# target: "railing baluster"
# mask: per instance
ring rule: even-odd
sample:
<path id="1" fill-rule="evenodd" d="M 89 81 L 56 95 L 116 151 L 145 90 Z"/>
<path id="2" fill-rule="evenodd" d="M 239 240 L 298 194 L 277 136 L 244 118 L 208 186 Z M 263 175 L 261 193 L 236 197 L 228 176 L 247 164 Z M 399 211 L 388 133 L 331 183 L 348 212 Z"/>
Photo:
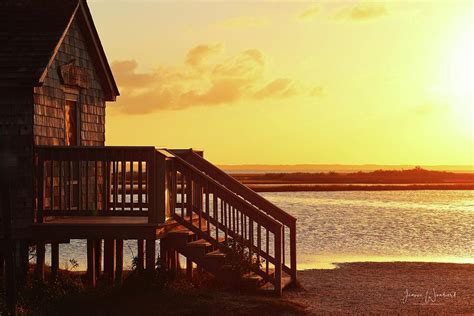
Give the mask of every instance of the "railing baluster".
<path id="1" fill-rule="evenodd" d="M 216 239 L 219 240 L 219 219 L 218 202 L 218 198 L 216 194 L 217 188 L 214 188 L 213 195 L 213 213 L 216 225 Z"/>
<path id="2" fill-rule="evenodd" d="M 59 201 L 58 206 L 61 211 L 63 210 L 62 204 L 63 200 L 62 195 L 62 179 L 63 181 L 62 172 L 62 162 L 63 164 L 61 157 L 60 156 L 58 162 L 59 166 L 58 169 L 58 174 L 59 180 L 58 178 L 59 196 Z"/>
<path id="3" fill-rule="evenodd" d="M 198 224 L 199 230 L 202 230 L 202 192 L 201 187 L 202 189 L 201 183 L 197 178 L 196 181 L 196 194 L 197 200 L 196 198 L 198 205 L 197 204 L 198 210 L 198 218 L 199 222 Z"/>
<path id="4" fill-rule="evenodd" d="M 50 210 L 53 211 L 54 209 L 54 162 L 53 158 L 51 158 L 50 163 Z"/>
<path id="5" fill-rule="evenodd" d="M 74 198 L 73 183 L 73 169 L 72 162 L 70 161 L 67 162 L 68 168 L 68 210 L 71 211 L 72 209 L 72 202 Z"/>
<path id="6" fill-rule="evenodd" d="M 269 254 L 269 234 L 268 229 L 265 229 L 266 233 L 266 254 Z M 269 271 L 269 263 L 268 259 L 264 260 L 266 261 L 266 272 L 268 275 Z"/>
<path id="7" fill-rule="evenodd" d="M 252 221 L 249 217 L 249 240 L 250 244 L 249 249 L 249 257 L 251 261 L 252 264 L 253 262 L 253 258 L 252 256 L 254 244 L 253 227 L 253 219 Z"/>
<path id="8" fill-rule="evenodd" d="M 224 218 L 224 222 L 225 240 L 226 244 L 228 240 L 228 227 L 227 220 L 228 222 L 227 209 L 227 205 L 225 201 L 223 201 L 223 206 Z"/>
<path id="9" fill-rule="evenodd" d="M 138 162 L 138 201 L 139 211 L 142 211 L 143 209 L 143 198 L 142 193 L 143 195 L 142 188 L 142 184 L 143 186 L 142 179 L 142 165 L 141 156 L 140 159 Z"/>
<path id="10" fill-rule="evenodd" d="M 82 160 L 78 160 L 80 161 L 77 161 L 78 181 L 78 210 L 83 210 L 83 206 L 82 193 L 83 190 L 82 185 Z"/>
<path id="11" fill-rule="evenodd" d="M 114 161 L 114 169 L 113 173 L 114 177 L 114 188 L 113 192 L 114 196 L 114 211 L 116 211 L 117 210 L 118 198 L 118 161 Z"/>
<path id="12" fill-rule="evenodd" d="M 260 270 L 260 261 L 261 243 L 261 225 L 259 224 L 257 224 L 257 257 L 257 262 Z"/>
<path id="13" fill-rule="evenodd" d="M 85 170 L 85 186 L 86 184 L 85 193 L 85 208 L 82 209 L 85 210 L 89 210 L 89 164 L 87 155 L 86 153 Z"/>
<path id="14" fill-rule="evenodd" d="M 121 173 L 121 186 L 122 192 L 121 197 L 122 207 L 122 211 L 125 211 L 126 195 L 126 162 L 124 157 L 124 153 L 122 150 Z"/>
<path id="15" fill-rule="evenodd" d="M 210 236 L 211 231 L 210 226 L 210 210 L 209 191 L 209 184 L 207 180 L 205 183 L 205 210 L 206 214 L 207 224 L 206 229 L 207 227 L 207 232 Z"/>
<path id="16" fill-rule="evenodd" d="M 134 160 L 132 159 L 130 159 L 129 163 L 130 167 L 129 174 L 129 184 L 130 192 L 129 190 L 130 202 L 130 210 L 133 211 L 134 209 L 134 169 L 133 164 L 134 166 Z"/>
<path id="17" fill-rule="evenodd" d="M 99 210 L 98 191 L 98 161 L 96 157 L 94 160 L 94 210 L 97 211 Z"/>

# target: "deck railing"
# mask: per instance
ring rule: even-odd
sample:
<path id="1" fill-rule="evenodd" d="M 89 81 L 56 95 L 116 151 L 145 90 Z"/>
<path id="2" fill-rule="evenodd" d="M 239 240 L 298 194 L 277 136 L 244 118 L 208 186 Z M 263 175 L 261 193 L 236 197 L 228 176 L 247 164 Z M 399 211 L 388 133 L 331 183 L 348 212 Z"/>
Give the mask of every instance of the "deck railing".
<path id="1" fill-rule="evenodd" d="M 282 259 L 283 271 L 289 274 L 293 282 L 296 281 L 297 266 L 296 265 L 296 218 L 281 209 L 257 193 L 230 176 L 226 173 L 191 150 L 174 150 L 173 153 L 177 155 L 190 164 L 201 171 L 221 185 L 253 206 L 254 208 L 267 215 L 282 225 Z"/>
<path id="2" fill-rule="evenodd" d="M 158 222 L 160 217 L 156 191 L 160 187 L 159 182 L 158 163 L 155 147 L 85 147 L 37 146 L 36 151 L 36 222 L 43 222 L 45 216 L 85 216 L 89 215 L 112 216 L 148 216 L 150 223 Z"/>
<path id="3" fill-rule="evenodd" d="M 181 224 L 195 233 L 201 238 L 206 240 L 225 253 L 233 246 L 229 243 L 237 244 L 243 251 L 249 264 L 248 268 L 259 275 L 264 279 L 274 285 L 275 291 L 281 293 L 282 285 L 282 225 L 201 171 L 178 156 L 173 161 L 171 168 L 170 181 L 171 196 L 176 198 L 171 199 L 171 211 L 174 218 Z M 198 218 L 197 224 L 192 220 Z"/>

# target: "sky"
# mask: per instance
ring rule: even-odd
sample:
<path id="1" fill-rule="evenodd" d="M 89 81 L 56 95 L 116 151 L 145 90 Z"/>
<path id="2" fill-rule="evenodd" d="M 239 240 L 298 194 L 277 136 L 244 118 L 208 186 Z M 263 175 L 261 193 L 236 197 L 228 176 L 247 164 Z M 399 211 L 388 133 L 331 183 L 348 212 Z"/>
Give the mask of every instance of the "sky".
<path id="1" fill-rule="evenodd" d="M 108 103 L 106 115 L 106 145 L 151 145 L 170 148 L 195 148 L 204 150 L 206 158 L 217 164 L 362 164 L 467 165 L 474 164 L 474 99 L 472 90 L 474 71 L 474 2 L 457 0 L 445 1 L 318 1 L 314 2 L 284 1 L 142 1 L 88 0 L 92 14 L 121 94 L 115 103 Z"/>

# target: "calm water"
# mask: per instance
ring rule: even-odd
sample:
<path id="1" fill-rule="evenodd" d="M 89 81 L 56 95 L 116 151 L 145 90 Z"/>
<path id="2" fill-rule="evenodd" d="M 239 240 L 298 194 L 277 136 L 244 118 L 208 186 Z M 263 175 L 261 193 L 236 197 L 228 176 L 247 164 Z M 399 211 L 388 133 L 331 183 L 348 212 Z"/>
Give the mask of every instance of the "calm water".
<path id="1" fill-rule="evenodd" d="M 262 195 L 297 218 L 298 254 L 298 268 L 330 268 L 332 262 L 373 261 L 417 261 L 462 262 L 474 263 L 474 191 L 355 191 L 351 192 L 292 192 L 262 193 Z M 77 260 L 80 265 L 79 269 L 84 269 L 86 262 L 84 241 L 74 240 L 68 245 L 60 245 L 62 267 L 71 259 Z M 124 258 L 130 261 L 135 250 L 135 242 L 125 241 Z"/>
<path id="2" fill-rule="evenodd" d="M 304 192 L 262 193 L 262 195 L 297 218 L 298 254 L 298 268 L 329 267 L 331 262 L 362 261 L 411 261 L 474 262 L 474 191 L 376 191 L 370 192 L 355 191 L 351 192 Z"/>

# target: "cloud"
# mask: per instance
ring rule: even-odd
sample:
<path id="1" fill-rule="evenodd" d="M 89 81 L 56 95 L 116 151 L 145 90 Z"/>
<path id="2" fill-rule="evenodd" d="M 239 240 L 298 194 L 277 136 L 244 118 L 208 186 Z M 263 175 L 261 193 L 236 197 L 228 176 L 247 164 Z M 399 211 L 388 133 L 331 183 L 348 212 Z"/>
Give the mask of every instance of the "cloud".
<path id="1" fill-rule="evenodd" d="M 213 55 L 220 53 L 222 50 L 222 45 L 219 43 L 215 44 L 207 44 L 199 45 L 195 47 L 188 51 L 185 62 L 190 65 L 194 67 L 200 66 L 205 59 Z"/>
<path id="2" fill-rule="evenodd" d="M 292 80 L 287 78 L 279 78 L 272 81 L 265 86 L 261 89 L 255 92 L 254 96 L 256 99 L 273 98 L 284 98 L 292 96 L 297 94 L 296 89 L 292 85 Z"/>
<path id="3" fill-rule="evenodd" d="M 362 21 L 376 18 L 388 15 L 388 11 L 384 4 L 378 3 L 359 3 L 354 5 L 344 7 L 336 12 L 333 17 L 336 19 L 340 19 L 358 21 Z"/>
<path id="4" fill-rule="evenodd" d="M 294 96 L 308 94 L 307 89 L 299 87 L 292 78 L 273 78 L 266 76 L 267 63 L 265 55 L 259 49 L 250 49 L 242 51 L 232 56 L 224 55 L 222 44 L 202 44 L 189 49 L 181 65 L 173 67 L 161 65 L 150 71 L 140 72 L 138 63 L 134 60 L 117 61 L 112 63 L 112 68 L 121 92 L 120 96 L 114 108 L 119 111 L 131 114 L 144 114 L 164 110 L 177 110 L 197 106 L 207 106 L 230 105 L 242 100 L 252 101 L 273 98 L 289 98 Z"/>
<path id="5" fill-rule="evenodd" d="M 268 19 L 263 17 L 252 17 L 242 16 L 240 17 L 236 17 L 220 21 L 217 22 L 213 24 L 215 27 L 231 29 L 253 28 L 262 27 L 268 25 Z"/>
<path id="6" fill-rule="evenodd" d="M 298 15 L 298 19 L 303 20 L 310 20 L 314 18 L 319 13 L 320 9 L 318 6 L 314 5 L 312 6 L 311 6 L 302 12 Z"/>

